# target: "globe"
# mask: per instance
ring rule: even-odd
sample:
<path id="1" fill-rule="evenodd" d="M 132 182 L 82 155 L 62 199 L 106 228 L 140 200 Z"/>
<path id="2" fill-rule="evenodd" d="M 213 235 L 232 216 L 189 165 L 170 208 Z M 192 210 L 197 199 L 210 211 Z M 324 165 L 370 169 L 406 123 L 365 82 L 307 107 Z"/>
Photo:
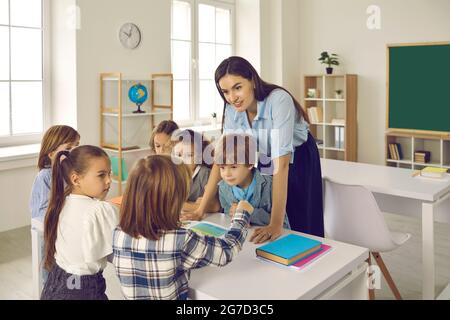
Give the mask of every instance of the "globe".
<path id="1" fill-rule="evenodd" d="M 130 87 L 130 88 L 128 92 L 128 96 L 130 100 L 131 101 L 137 105 L 138 109 L 135 111 L 132 112 L 134 113 L 145 113 L 145 111 L 141 110 L 140 107 L 147 99 L 148 97 L 148 92 L 146 87 L 140 83 L 139 83 Z"/>

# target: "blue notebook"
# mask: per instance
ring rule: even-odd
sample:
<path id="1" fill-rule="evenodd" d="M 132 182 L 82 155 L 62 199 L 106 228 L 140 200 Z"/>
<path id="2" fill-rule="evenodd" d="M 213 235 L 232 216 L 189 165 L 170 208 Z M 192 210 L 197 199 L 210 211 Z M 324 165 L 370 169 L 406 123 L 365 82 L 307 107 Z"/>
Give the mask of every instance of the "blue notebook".
<path id="1" fill-rule="evenodd" d="M 256 255 L 285 265 L 290 265 L 317 252 L 321 249 L 321 242 L 309 238 L 294 234 L 290 234 L 259 247 L 256 250 Z"/>

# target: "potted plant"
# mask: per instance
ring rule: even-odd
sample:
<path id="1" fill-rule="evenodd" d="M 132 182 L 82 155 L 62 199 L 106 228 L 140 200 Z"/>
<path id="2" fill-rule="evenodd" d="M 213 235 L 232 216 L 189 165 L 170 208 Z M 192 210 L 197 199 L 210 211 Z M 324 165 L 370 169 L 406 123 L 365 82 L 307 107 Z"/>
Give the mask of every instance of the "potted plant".
<path id="1" fill-rule="evenodd" d="M 329 66 L 326 69 L 327 74 L 332 74 L 333 70 L 332 65 L 339 66 L 338 55 L 333 53 L 334 54 L 329 55 L 327 51 L 323 51 L 325 52 L 322 52 L 320 58 L 317 60 L 321 61 L 322 64 L 325 64 Z"/>
<path id="2" fill-rule="evenodd" d="M 213 128 L 216 128 L 217 124 L 217 115 L 214 111 L 212 114 L 211 112 L 211 124 Z"/>
<path id="3" fill-rule="evenodd" d="M 335 90 L 335 98 L 338 99 L 343 99 L 342 92 L 343 94 L 343 90 L 339 89 L 337 90 Z"/>

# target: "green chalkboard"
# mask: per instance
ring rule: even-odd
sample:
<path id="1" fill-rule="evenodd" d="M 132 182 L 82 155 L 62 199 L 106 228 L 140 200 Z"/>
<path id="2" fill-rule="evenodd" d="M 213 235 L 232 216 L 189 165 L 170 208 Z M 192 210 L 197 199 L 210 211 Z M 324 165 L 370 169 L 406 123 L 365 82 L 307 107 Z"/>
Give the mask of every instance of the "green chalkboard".
<path id="1" fill-rule="evenodd" d="M 389 112 L 388 125 L 390 129 L 402 129 L 450 132 L 450 43 L 448 44 L 416 45 L 400 46 L 388 46 L 389 62 L 388 78 L 389 82 Z"/>

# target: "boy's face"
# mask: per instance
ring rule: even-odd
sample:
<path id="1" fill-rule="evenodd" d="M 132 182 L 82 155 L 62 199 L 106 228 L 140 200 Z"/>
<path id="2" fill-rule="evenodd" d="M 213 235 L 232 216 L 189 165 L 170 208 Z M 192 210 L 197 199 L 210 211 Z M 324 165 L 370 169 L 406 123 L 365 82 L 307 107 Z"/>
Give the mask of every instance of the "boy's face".
<path id="1" fill-rule="evenodd" d="M 219 165 L 220 173 L 222 178 L 228 185 L 235 186 L 242 186 L 243 182 L 247 180 L 251 174 L 253 166 L 251 164 L 250 166 L 243 164 L 234 164 L 230 165 Z"/>
<path id="2" fill-rule="evenodd" d="M 194 147 L 187 143 L 185 143 L 180 142 L 175 145 L 173 149 L 173 153 L 178 157 L 182 159 L 185 164 L 188 165 L 191 170 L 195 169 L 196 165 L 194 155 Z"/>

